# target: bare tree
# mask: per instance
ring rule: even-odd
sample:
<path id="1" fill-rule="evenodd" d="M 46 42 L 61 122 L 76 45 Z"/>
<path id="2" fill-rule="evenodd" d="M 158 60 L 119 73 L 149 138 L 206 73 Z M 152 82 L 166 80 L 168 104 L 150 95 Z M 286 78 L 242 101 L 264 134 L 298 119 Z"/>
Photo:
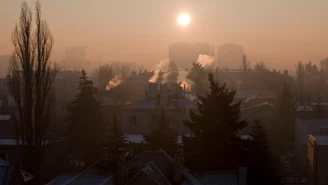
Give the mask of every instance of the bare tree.
<path id="1" fill-rule="evenodd" d="M 53 39 L 46 22 L 41 17 L 41 5 L 37 1 L 35 5 L 35 23 L 36 27 L 33 31 L 32 20 L 32 13 L 26 2 L 22 2 L 21 13 L 18 26 L 16 25 L 12 34 L 12 42 L 14 46 L 14 50 L 10 62 L 9 88 L 14 98 L 17 108 L 17 114 L 16 118 L 17 126 L 17 135 L 18 143 L 23 145 L 24 152 L 22 156 L 23 158 L 24 167 L 36 176 L 39 183 L 40 169 L 44 157 L 49 125 L 50 121 L 51 107 L 53 103 L 53 93 L 50 93 L 57 71 L 56 67 L 49 61 L 53 45 Z"/>

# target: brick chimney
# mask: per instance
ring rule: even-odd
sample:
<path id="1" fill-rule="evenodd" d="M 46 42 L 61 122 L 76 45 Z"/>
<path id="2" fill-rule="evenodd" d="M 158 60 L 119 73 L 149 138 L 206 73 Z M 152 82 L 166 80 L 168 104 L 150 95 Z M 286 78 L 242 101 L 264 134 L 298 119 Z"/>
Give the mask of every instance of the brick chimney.
<path id="1" fill-rule="evenodd" d="M 173 178 L 174 182 L 176 185 L 181 184 L 182 178 L 182 174 L 181 169 L 182 171 L 181 159 L 181 155 L 180 150 L 175 150 L 173 162 Z"/>
<path id="2" fill-rule="evenodd" d="M 162 84 L 160 90 L 160 106 L 164 106 L 163 107 L 167 105 L 168 97 L 168 88 L 167 84 Z"/>

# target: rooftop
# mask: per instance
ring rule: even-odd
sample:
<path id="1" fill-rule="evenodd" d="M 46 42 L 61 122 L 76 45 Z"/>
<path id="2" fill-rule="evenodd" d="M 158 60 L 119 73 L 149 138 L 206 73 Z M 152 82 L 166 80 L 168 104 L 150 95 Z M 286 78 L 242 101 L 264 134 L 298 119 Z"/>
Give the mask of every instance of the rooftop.
<path id="1" fill-rule="evenodd" d="M 156 151 L 144 151 L 139 154 L 126 165 L 126 184 L 138 184 L 142 183 L 149 182 L 149 179 L 153 184 L 164 185 L 168 185 L 173 184 L 173 159 L 169 156 L 162 150 Z M 91 166 L 83 172 L 73 178 L 65 183 L 63 184 L 68 185 L 115 185 L 115 180 L 120 173 L 109 173 L 107 168 L 100 169 L 101 160 Z M 204 184 L 199 178 L 187 169 L 183 167 L 182 177 L 184 185 L 200 185 Z M 53 184 L 47 184 L 50 185 L 55 185 Z"/>
<path id="2" fill-rule="evenodd" d="M 276 91 L 272 90 L 250 89 L 244 89 L 246 90 L 241 90 L 237 91 L 236 95 L 235 96 L 236 99 L 257 99 L 261 98 L 270 99 L 275 99 L 276 97 Z"/>
<path id="3" fill-rule="evenodd" d="M 11 115 L 0 115 L 0 121 L 7 121 L 11 119 Z"/>
<path id="4" fill-rule="evenodd" d="M 1 159 L 0 158 L 0 177 L 2 177 L 1 175 L 7 173 L 8 168 L 11 166 L 10 163 Z M 31 180 L 35 177 L 34 176 L 30 174 L 25 171 L 20 169 L 20 172 L 23 178 L 24 182 L 26 182 Z"/>
<path id="5" fill-rule="evenodd" d="M 309 135 L 309 138 L 317 144 L 315 145 L 327 145 L 328 147 L 328 135 L 323 135 L 317 136 L 319 135 L 312 136 L 314 135 Z"/>

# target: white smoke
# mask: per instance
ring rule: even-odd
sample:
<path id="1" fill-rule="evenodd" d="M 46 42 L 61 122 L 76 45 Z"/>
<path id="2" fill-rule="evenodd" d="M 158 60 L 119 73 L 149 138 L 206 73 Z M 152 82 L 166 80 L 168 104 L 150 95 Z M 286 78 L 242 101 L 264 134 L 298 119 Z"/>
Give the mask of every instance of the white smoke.
<path id="1" fill-rule="evenodd" d="M 181 87 L 185 89 L 186 91 L 190 92 L 192 87 L 194 83 L 193 81 L 189 79 L 186 79 L 181 82 Z"/>
<path id="2" fill-rule="evenodd" d="M 156 82 L 158 78 L 161 71 L 168 71 L 169 65 L 169 61 L 171 60 L 167 59 L 163 59 L 165 60 L 162 60 L 151 69 L 154 71 L 154 75 L 149 79 L 149 82 L 154 83 Z M 166 76 L 167 78 L 168 73 Z"/>
<path id="3" fill-rule="evenodd" d="M 121 81 L 117 75 L 115 75 L 108 83 L 106 87 L 107 92 L 108 91 L 114 88 L 122 83 L 122 79 Z"/>
<path id="4" fill-rule="evenodd" d="M 201 65 L 203 67 L 207 67 L 212 65 L 214 61 L 214 57 L 203 54 L 201 54 L 198 56 L 198 60 L 197 63 Z"/>

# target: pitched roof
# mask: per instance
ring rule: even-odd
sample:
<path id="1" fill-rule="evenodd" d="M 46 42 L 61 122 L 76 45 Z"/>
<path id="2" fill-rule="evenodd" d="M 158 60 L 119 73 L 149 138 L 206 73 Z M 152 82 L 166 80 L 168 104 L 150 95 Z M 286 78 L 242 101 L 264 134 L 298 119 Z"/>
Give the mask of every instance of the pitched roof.
<path id="1" fill-rule="evenodd" d="M 139 154 L 126 165 L 126 183 L 131 185 L 146 182 L 151 182 L 151 184 L 166 185 L 173 184 L 173 159 L 169 156 L 162 150 L 156 151 L 146 151 Z M 80 174 L 76 176 L 64 185 L 82 185 L 86 184 L 97 185 L 113 185 L 119 173 L 109 173 L 108 170 L 103 169 L 99 168 L 101 161 L 98 161 Z M 194 185 L 203 184 L 198 178 L 194 176 L 184 168 L 184 172 L 182 173 L 184 177 L 184 184 L 189 184 Z"/>
<path id="2" fill-rule="evenodd" d="M 52 180 L 45 185 L 62 185 L 73 179 L 73 178 L 79 174 L 75 173 L 64 173 L 62 174 L 61 174 L 57 176 Z"/>
<path id="3" fill-rule="evenodd" d="M 10 170 L 12 169 L 9 169 L 13 166 L 9 164 L 10 163 L 1 159 L 0 160 L 0 174 L 4 173 L 2 172 L 6 172 L 6 173 Z M 35 177 L 34 176 L 25 171 L 20 169 L 20 172 L 25 183 L 26 182 L 31 180 Z M 1 180 L 1 174 L 0 176 L 0 182 Z"/>

